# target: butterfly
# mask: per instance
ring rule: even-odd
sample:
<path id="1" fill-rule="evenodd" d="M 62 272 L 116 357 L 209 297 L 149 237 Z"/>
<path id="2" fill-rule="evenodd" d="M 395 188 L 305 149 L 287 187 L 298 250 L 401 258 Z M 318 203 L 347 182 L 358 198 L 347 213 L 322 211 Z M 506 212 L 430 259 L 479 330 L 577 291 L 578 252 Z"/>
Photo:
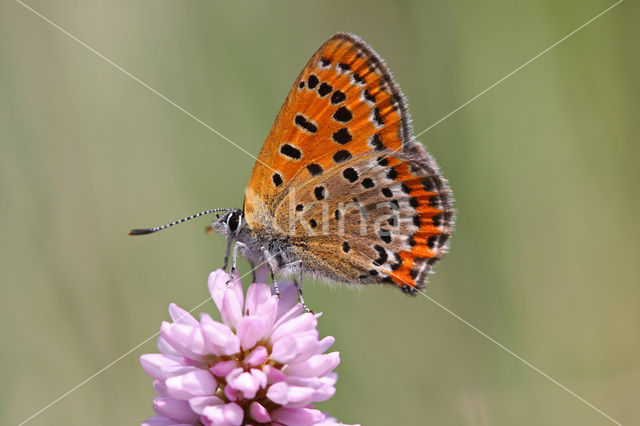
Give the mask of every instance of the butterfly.
<path id="1" fill-rule="evenodd" d="M 254 265 L 267 264 L 272 274 L 299 275 L 299 284 L 303 275 L 359 285 L 389 283 L 412 295 L 422 289 L 433 266 L 446 253 L 455 217 L 451 193 L 434 160 L 414 138 L 406 100 L 381 57 L 358 36 L 339 32 L 322 45 L 311 58 L 295 81 L 278 114 L 258 156 L 248 184 L 242 209 L 216 209 L 203 212 L 186 219 L 217 211 L 226 210 L 210 226 L 228 238 L 225 266 L 232 246 Z M 130 231 L 135 234 L 154 232 L 184 220 L 161 227 Z"/>

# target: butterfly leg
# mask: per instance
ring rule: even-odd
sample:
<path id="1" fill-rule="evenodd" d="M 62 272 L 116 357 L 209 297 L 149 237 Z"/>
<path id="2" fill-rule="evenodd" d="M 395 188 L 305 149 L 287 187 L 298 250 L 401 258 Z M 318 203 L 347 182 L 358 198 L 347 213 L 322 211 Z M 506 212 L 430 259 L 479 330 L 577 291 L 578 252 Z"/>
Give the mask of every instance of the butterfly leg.
<path id="1" fill-rule="evenodd" d="M 261 247 L 261 250 L 265 258 L 265 262 L 269 269 L 270 274 L 271 278 L 274 288 L 274 292 L 277 297 L 280 298 L 280 293 L 278 285 L 275 279 L 274 269 L 274 263 L 275 261 L 269 252 L 266 247 Z"/>
<path id="2" fill-rule="evenodd" d="M 277 297 L 280 298 L 280 294 L 279 287 L 274 275 L 273 271 L 271 271 L 271 277 L 274 288 L 274 292 Z"/>
<path id="3" fill-rule="evenodd" d="M 236 241 L 234 247 L 232 257 L 232 265 L 230 271 L 230 273 L 236 271 L 237 259 L 237 252 L 239 247 L 247 248 L 245 247 L 247 247 L 244 243 Z"/>
<path id="4" fill-rule="evenodd" d="M 228 265 L 231 248 L 233 241 L 230 237 L 227 241 L 227 243 L 225 253 L 224 263 L 222 269 L 225 270 L 226 270 Z"/>
<path id="5" fill-rule="evenodd" d="M 294 278 L 294 283 L 298 292 L 299 296 L 299 300 L 306 312 L 308 312 L 314 314 L 315 312 L 308 307 L 305 303 L 303 298 L 302 285 L 303 278 L 302 275 L 302 271 L 300 271 L 299 278 L 295 279 Z"/>

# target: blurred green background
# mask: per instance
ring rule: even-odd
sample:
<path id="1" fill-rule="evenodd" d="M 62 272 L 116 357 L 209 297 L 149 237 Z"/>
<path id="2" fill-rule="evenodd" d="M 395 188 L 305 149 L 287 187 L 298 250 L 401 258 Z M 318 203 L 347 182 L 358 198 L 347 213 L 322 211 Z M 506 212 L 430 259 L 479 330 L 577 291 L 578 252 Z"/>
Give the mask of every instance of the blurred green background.
<path id="1" fill-rule="evenodd" d="M 16 425 L 156 332 L 171 301 L 189 309 L 207 298 L 206 274 L 222 264 L 224 240 L 203 234 L 207 219 L 142 239 L 125 236 L 130 227 L 158 225 L 209 207 L 239 207 L 254 160 L 17 3 L 11 0 L 0 4 L 0 208 L 1 220 L 0 423 Z M 439 162 L 454 191 L 459 216 L 450 254 L 439 264 L 428 288 L 429 296 L 497 340 L 623 424 L 640 424 L 640 220 L 640 190 L 638 5 L 628 0 L 420 137 Z M 409 99 L 416 134 L 614 3 L 606 1 L 418 1 L 296 2 L 58 1 L 30 0 L 29 5 L 256 156 L 292 81 L 314 51 L 337 30 L 359 34 L 383 56 Z M 394 288 L 372 287 L 360 291 L 308 282 L 305 297 L 315 310 L 324 312 L 320 325 L 322 335 L 335 335 L 342 359 L 336 397 L 320 406 L 344 422 L 371 425 L 519 425 L 613 424 L 604 417 L 424 297 L 408 298 Z M 152 381 L 139 367 L 138 355 L 157 350 L 151 340 L 32 420 L 31 425 L 134 425 L 151 415 Z M 200 309 L 214 311 L 212 302 Z"/>

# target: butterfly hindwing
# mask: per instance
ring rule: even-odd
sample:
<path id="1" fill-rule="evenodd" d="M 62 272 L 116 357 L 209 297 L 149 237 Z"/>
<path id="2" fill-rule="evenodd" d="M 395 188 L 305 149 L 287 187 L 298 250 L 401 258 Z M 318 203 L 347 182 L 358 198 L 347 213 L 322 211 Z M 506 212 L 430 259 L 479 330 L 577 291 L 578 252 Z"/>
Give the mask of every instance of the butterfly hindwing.
<path id="1" fill-rule="evenodd" d="M 288 193 L 276 211 L 279 228 L 289 230 L 294 246 L 299 247 L 298 255 L 311 270 L 322 271 L 322 275 L 340 281 L 359 283 L 392 283 L 408 289 L 422 286 L 431 267 L 446 251 L 446 243 L 451 231 L 453 212 L 448 206 L 449 193 L 439 175 L 433 162 L 417 160 L 404 154 L 386 152 L 358 156 L 338 168 L 329 169 L 326 177 L 310 179 L 306 184 Z"/>

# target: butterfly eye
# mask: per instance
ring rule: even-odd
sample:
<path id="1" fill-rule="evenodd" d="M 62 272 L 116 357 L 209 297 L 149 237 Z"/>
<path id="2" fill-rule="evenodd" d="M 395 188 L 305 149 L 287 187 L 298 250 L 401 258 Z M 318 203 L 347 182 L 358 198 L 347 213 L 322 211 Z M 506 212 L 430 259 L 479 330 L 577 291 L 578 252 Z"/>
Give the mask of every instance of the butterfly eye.
<path id="1" fill-rule="evenodd" d="M 239 226 L 240 222 L 240 214 L 236 212 L 231 212 L 228 217 L 227 220 L 227 224 L 231 232 L 236 232 Z"/>

